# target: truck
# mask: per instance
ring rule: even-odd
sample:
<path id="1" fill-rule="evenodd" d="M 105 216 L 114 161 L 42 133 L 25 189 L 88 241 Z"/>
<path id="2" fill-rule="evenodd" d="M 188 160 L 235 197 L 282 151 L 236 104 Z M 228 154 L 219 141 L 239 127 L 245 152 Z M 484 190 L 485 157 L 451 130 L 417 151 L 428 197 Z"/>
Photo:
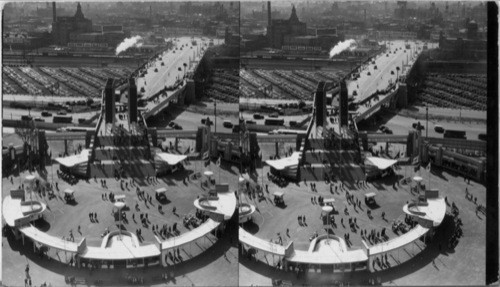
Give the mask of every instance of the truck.
<path id="1" fill-rule="evenodd" d="M 466 136 L 466 132 L 462 130 L 445 130 L 443 137 L 446 138 L 452 138 L 463 139 L 467 139 Z"/>
<path id="2" fill-rule="evenodd" d="M 72 123 L 73 119 L 72 116 L 69 116 L 57 115 L 53 117 L 53 123 Z"/>
<path id="3" fill-rule="evenodd" d="M 284 124 L 284 119 L 272 118 L 266 118 L 264 124 L 266 125 L 283 126 Z"/>

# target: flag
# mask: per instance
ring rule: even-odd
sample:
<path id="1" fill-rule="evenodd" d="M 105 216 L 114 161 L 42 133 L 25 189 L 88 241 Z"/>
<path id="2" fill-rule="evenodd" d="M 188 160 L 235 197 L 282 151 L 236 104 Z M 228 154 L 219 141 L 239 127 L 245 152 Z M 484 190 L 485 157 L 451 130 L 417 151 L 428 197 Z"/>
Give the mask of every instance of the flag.
<path id="1" fill-rule="evenodd" d="M 216 164 L 219 168 L 221 164 L 221 158 L 220 155 L 216 163 Z"/>
<path id="2" fill-rule="evenodd" d="M 429 171 L 431 170 L 431 163 L 429 160 L 429 162 L 425 168 L 428 172 Z"/>
<path id="3" fill-rule="evenodd" d="M 209 158 L 209 151 L 206 151 L 203 155 L 203 160 L 208 160 Z"/>

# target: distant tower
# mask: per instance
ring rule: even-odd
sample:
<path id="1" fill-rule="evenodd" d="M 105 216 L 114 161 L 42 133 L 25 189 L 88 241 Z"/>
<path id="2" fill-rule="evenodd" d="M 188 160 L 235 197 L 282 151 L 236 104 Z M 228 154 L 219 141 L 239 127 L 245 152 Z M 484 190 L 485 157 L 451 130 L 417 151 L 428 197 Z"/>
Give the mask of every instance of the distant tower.
<path id="1" fill-rule="evenodd" d="M 293 5 L 292 8 L 292 13 L 289 20 L 291 21 L 289 22 L 299 22 L 298 15 L 297 17 L 295 5 Z"/>
<path id="2" fill-rule="evenodd" d="M 56 22 L 57 21 L 56 8 L 56 3 L 54 2 L 52 2 L 53 16 L 53 22 Z"/>
<path id="3" fill-rule="evenodd" d="M 268 27 L 271 27 L 272 22 L 271 13 L 271 3 L 269 0 L 267 3 L 268 10 L 267 8 L 268 16 Z"/>
<path id="4" fill-rule="evenodd" d="M 78 2 L 77 6 L 77 10 L 74 17 L 78 19 L 83 19 L 84 17 L 83 12 L 82 12 L 80 3 Z"/>

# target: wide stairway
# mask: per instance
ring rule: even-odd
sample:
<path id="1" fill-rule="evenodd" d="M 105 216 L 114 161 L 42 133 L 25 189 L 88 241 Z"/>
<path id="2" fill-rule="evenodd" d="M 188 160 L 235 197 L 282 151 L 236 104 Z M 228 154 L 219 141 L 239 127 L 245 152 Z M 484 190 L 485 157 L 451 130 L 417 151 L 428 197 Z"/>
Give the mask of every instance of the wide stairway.
<path id="1" fill-rule="evenodd" d="M 340 180 L 346 181 L 365 180 L 365 174 L 360 164 L 359 152 L 355 148 L 349 149 L 340 149 L 329 147 L 325 140 L 321 139 L 309 139 L 309 147 L 302 155 L 303 163 L 300 169 L 300 174 L 301 180 L 314 181 L 321 181 L 325 180 L 325 175 L 331 178 L 333 177 Z"/>
<path id="2" fill-rule="evenodd" d="M 90 172 L 90 177 L 109 178 L 118 175 L 126 177 L 143 177 L 155 175 L 154 161 L 151 153 L 149 143 L 144 136 L 132 136 L 127 135 L 123 136 L 98 136 L 94 142 L 95 146 L 91 148 L 93 153 L 89 164 Z"/>

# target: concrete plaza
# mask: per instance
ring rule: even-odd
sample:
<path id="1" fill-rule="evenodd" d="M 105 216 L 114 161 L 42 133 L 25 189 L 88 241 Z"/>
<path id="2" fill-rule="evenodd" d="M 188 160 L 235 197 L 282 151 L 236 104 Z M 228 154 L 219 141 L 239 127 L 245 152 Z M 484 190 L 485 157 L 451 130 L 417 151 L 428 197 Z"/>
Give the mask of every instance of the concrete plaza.
<path id="1" fill-rule="evenodd" d="M 484 284 L 485 256 L 485 215 L 476 215 L 476 206 L 480 204 L 485 205 L 486 189 L 484 185 L 474 182 L 466 183 L 462 177 L 446 171 L 433 168 L 430 173 L 422 168 L 417 174 L 423 177 L 425 186 L 439 189 L 440 196 L 447 197 L 449 204 L 455 203 L 461 212 L 459 216 L 463 223 L 462 229 L 464 234 L 455 249 L 447 249 L 447 243 L 453 229 L 447 223 L 440 227 L 433 240 L 427 245 L 420 241 L 410 244 L 398 252 L 398 256 L 389 256 L 390 268 L 370 274 L 370 272 L 338 274 L 326 274 L 310 272 L 299 279 L 292 273 L 283 272 L 265 264 L 266 260 L 262 254 L 256 254 L 260 262 L 250 261 L 245 258 L 240 258 L 240 285 L 269 285 L 272 279 L 288 280 L 296 284 L 307 284 L 318 285 L 331 284 L 338 280 L 352 284 L 367 284 L 369 278 L 379 279 L 383 285 L 423 285 L 446 284 L 457 285 Z M 396 170 L 396 175 L 391 178 L 376 180 L 363 187 L 357 187 L 355 182 L 344 182 L 345 188 L 330 192 L 330 186 L 324 182 L 315 182 L 317 192 L 312 191 L 310 182 L 291 183 L 282 188 L 267 180 L 267 173 L 270 168 L 266 166 L 262 169 L 258 167 L 254 180 L 259 183 L 269 187 L 269 193 L 265 193 L 265 200 L 260 200 L 243 195 L 241 200 L 257 206 L 257 211 L 254 215 L 254 224 L 245 225 L 245 229 L 260 238 L 276 242 L 280 233 L 285 246 L 293 239 L 295 249 L 307 250 L 309 246 L 309 238 L 316 232 L 324 234 L 323 224 L 320 219 L 321 205 L 311 203 L 311 197 L 335 198 L 334 207 L 340 212 L 335 215 L 336 228 L 332 232 L 340 237 L 349 232 L 354 249 L 362 246 L 359 230 L 355 233 L 348 228 L 348 217 L 356 218 L 358 226 L 362 229 L 380 231 L 384 226 L 390 239 L 397 237 L 391 227 L 395 220 L 404 219 L 403 205 L 407 202 L 415 199 L 417 195 L 411 193 L 409 185 L 393 185 L 397 180 L 415 175 L 413 166 L 403 166 Z M 368 218 L 366 212 L 368 208 L 364 202 L 364 193 L 375 192 L 379 208 L 372 209 L 372 219 Z M 272 196 L 275 191 L 283 191 L 286 208 L 274 206 Z M 263 159 L 268 159 L 270 155 L 274 155 L 274 144 L 260 144 Z M 361 207 L 354 210 L 352 205 L 347 204 L 346 191 L 362 202 Z M 465 198 L 466 187 L 471 195 L 477 198 L 477 205 Z M 297 217 L 305 214 L 307 226 L 299 225 Z M 343 213 L 347 206 L 349 216 Z M 385 221 L 380 215 L 385 211 Z M 264 175 L 263 182 L 261 177 L 262 171 Z M 345 227 L 341 225 L 342 217 Z M 448 212 L 452 209 L 448 205 Z"/>

